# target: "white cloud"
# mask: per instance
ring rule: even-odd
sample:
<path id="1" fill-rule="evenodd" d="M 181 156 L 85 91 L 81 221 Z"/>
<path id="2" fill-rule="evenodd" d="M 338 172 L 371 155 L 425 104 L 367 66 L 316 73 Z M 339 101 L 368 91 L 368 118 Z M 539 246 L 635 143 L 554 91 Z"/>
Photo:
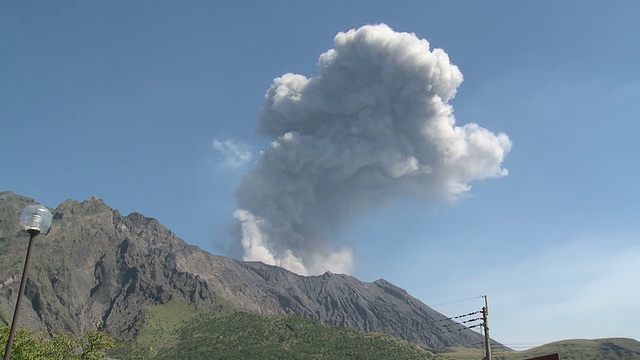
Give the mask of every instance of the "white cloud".
<path id="1" fill-rule="evenodd" d="M 250 162 L 253 156 L 249 146 L 242 142 L 231 139 L 222 141 L 216 140 L 213 141 L 213 148 L 221 153 L 224 159 L 218 164 L 219 167 L 227 169 L 232 169 L 239 168 Z"/>

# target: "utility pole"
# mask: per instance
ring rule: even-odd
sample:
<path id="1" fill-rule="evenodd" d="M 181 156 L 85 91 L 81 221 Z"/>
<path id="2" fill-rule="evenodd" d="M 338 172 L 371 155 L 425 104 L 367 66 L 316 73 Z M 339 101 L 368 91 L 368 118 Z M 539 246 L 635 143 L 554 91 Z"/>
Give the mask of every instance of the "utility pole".
<path id="1" fill-rule="evenodd" d="M 490 338 L 489 334 L 488 317 L 488 302 L 487 297 L 488 296 L 484 295 L 485 305 L 482 310 L 483 318 L 483 323 L 485 339 L 485 347 L 486 355 L 485 360 L 491 360 L 491 353 Z"/>

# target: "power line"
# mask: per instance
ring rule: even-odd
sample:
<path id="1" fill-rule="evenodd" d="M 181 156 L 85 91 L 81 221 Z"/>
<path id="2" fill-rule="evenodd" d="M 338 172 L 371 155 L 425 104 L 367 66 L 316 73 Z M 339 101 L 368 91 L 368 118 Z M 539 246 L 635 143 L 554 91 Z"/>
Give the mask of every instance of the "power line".
<path id="1" fill-rule="evenodd" d="M 512 348 L 529 349 L 537 347 L 544 345 L 545 344 L 535 343 L 528 344 L 524 343 L 519 343 L 521 344 L 501 344 L 510 348 Z"/>
<path id="2" fill-rule="evenodd" d="M 489 333 L 488 316 L 488 300 L 486 295 L 482 296 L 468 299 L 463 299 L 440 304 L 441 305 L 459 302 L 472 300 L 480 298 L 484 298 L 484 306 L 481 311 L 478 311 L 440 320 L 438 321 L 444 321 L 448 320 L 452 323 L 441 325 L 448 331 L 442 331 L 445 333 L 466 330 L 482 326 L 484 331 L 485 355 L 484 360 L 491 360 L 491 342 Z M 468 317 L 481 312 L 482 317 L 478 317 L 459 322 L 452 319 L 458 319 Z M 462 328 L 454 329 L 450 329 L 453 325 L 460 326 Z M 480 323 L 470 324 L 477 321 L 481 321 Z M 464 325 L 462 324 L 468 324 L 471 326 Z"/>
<path id="3" fill-rule="evenodd" d="M 460 325 L 463 326 L 463 327 L 459 329 L 453 329 L 443 332 L 446 333 L 447 333 L 466 330 L 470 330 L 470 329 L 482 326 L 484 326 L 484 323 L 480 323 L 470 326 L 466 326 Z"/>
<path id="4" fill-rule="evenodd" d="M 473 315 L 482 313 L 482 311 L 476 311 L 474 312 L 473 312 L 466 314 L 453 317 L 445 318 L 437 321 L 439 321 L 439 322 L 456 319 L 465 317 Z"/>
<path id="5" fill-rule="evenodd" d="M 464 324 L 480 320 L 483 320 L 483 318 L 474 318 L 469 320 L 460 322 L 456 322 L 449 324 L 445 324 L 444 327 L 448 327 L 451 326 Z"/>
<path id="6" fill-rule="evenodd" d="M 449 304 L 462 302 L 467 301 L 478 299 L 484 297 L 482 296 L 478 296 L 476 297 L 465 299 L 456 300 L 442 303 L 432 305 L 428 305 L 431 307 L 435 307 Z"/>
<path id="7" fill-rule="evenodd" d="M 459 322 L 462 324 L 471 322 L 481 320 L 483 320 L 483 318 L 473 318 L 475 319 L 471 319 L 466 321 Z"/>

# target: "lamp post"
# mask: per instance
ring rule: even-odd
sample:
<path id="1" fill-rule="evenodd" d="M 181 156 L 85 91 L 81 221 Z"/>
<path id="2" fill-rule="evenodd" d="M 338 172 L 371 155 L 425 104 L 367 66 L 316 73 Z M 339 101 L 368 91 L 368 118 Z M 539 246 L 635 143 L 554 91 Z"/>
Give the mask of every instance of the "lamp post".
<path id="1" fill-rule="evenodd" d="M 9 360 L 20 311 L 21 302 L 25 287 L 30 260 L 30 256 L 33 243 L 36 236 L 42 232 L 48 231 L 51 227 L 52 215 L 47 208 L 42 205 L 28 205 L 23 211 L 20 217 L 20 223 L 30 235 L 30 237 L 22 277 L 13 318 L 11 325 L 10 334 L 7 343 L 4 356 L 4 360 Z"/>

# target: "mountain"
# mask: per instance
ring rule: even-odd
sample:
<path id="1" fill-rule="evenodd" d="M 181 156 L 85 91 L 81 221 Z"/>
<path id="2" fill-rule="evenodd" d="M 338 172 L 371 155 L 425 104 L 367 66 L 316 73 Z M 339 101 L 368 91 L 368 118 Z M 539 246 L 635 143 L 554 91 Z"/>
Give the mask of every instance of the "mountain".
<path id="1" fill-rule="evenodd" d="M 82 202 L 67 200 L 51 211 L 54 215 L 50 233 L 36 237 L 21 315 L 20 323 L 28 329 L 79 334 L 103 324 L 108 332 L 119 338 L 132 339 L 138 334 L 144 321 L 144 310 L 151 306 L 166 304 L 173 299 L 183 300 L 197 308 L 210 311 L 228 306 L 258 314 L 294 314 L 323 323 L 394 336 L 433 350 L 441 350 L 448 347 L 481 348 L 483 343 L 482 335 L 470 330 L 443 333 L 444 326 L 451 323 L 442 315 L 411 296 L 404 290 L 382 279 L 372 282 L 363 282 L 351 276 L 327 272 L 319 276 L 301 276 L 280 268 L 257 262 L 245 262 L 211 254 L 186 243 L 154 219 L 135 213 L 124 216 L 95 197 Z M 0 322 L 8 323 L 15 304 L 28 238 L 18 223 L 20 211 L 34 200 L 8 192 L 0 192 Z M 498 342 L 495 348 L 504 348 Z"/>

